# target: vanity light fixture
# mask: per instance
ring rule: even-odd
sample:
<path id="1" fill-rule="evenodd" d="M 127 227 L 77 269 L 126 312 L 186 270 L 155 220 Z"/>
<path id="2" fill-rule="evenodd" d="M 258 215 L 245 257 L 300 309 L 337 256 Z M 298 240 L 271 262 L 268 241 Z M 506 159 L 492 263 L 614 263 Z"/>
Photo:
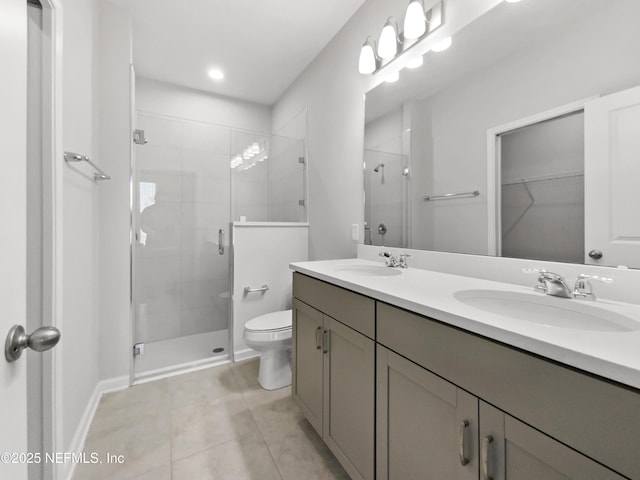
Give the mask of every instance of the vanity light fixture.
<path id="1" fill-rule="evenodd" d="M 377 68 L 379 63 L 379 58 L 377 57 L 375 40 L 370 37 L 368 37 L 361 50 L 359 61 L 359 73 L 364 74 L 370 74 L 374 72 Z"/>
<path id="2" fill-rule="evenodd" d="M 230 167 L 233 169 L 246 170 L 254 166 L 258 162 L 262 162 L 268 159 L 267 146 L 267 142 L 262 140 L 260 141 L 252 141 L 247 147 L 243 149 L 242 153 L 239 153 L 233 156 L 230 161 Z"/>
<path id="3" fill-rule="evenodd" d="M 433 52 L 441 52 L 449 48 L 452 44 L 452 37 L 446 37 L 432 47 Z"/>
<path id="4" fill-rule="evenodd" d="M 393 57 L 398 53 L 399 47 L 401 44 L 397 29 L 397 22 L 393 17 L 389 17 L 381 32 L 378 44 L 378 56 L 385 60 Z"/>
<path id="5" fill-rule="evenodd" d="M 391 71 L 385 81 L 396 81 L 400 70 L 405 66 L 409 68 L 417 68 L 423 64 L 422 55 L 427 52 L 422 41 L 444 24 L 444 0 L 437 1 L 425 12 L 424 0 L 410 0 L 404 17 L 403 32 L 398 31 L 398 24 L 394 17 L 389 17 L 380 33 L 377 43 L 369 36 L 361 48 L 359 60 L 359 73 L 364 74 L 374 74 L 383 69 Z M 417 47 L 421 54 L 404 54 L 412 48 L 421 43 L 424 47 Z M 433 50 L 442 51 L 450 45 L 451 39 L 447 38 L 449 45 L 439 43 Z M 395 61 L 399 61 L 395 68 L 388 69 L 384 67 Z M 434 0 L 429 0 L 430 4 Z"/>

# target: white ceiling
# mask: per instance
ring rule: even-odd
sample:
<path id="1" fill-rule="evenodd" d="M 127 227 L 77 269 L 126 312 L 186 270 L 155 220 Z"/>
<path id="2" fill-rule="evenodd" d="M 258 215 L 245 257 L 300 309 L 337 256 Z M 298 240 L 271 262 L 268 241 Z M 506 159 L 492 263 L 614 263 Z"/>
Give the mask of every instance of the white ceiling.
<path id="1" fill-rule="evenodd" d="M 363 0 L 110 0 L 130 10 L 133 21 L 133 47 L 134 63 L 137 75 L 223 95 L 272 105 L 362 4 Z M 225 79 L 215 83 L 206 75 L 210 67 L 217 67 L 224 71 Z"/>

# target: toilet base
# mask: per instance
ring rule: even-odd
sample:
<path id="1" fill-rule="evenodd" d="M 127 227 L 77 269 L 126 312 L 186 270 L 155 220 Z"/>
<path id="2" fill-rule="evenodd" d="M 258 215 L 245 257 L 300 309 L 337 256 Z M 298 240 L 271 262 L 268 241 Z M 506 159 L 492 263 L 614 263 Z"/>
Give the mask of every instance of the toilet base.
<path id="1" fill-rule="evenodd" d="M 290 349 L 274 349 L 261 353 L 258 380 L 260 385 L 267 390 L 273 390 L 285 387 L 291 385 L 291 370 Z"/>

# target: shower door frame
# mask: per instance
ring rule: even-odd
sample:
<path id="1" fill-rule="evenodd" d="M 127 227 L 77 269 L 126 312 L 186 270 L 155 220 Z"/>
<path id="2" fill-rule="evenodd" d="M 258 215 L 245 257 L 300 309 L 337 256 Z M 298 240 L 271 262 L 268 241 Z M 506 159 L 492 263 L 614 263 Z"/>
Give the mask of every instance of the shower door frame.
<path id="1" fill-rule="evenodd" d="M 131 152 L 130 159 L 130 253 L 130 335 L 129 342 L 131 349 L 129 353 L 129 384 L 133 386 L 136 382 L 134 346 L 136 342 L 136 325 L 138 321 L 136 310 L 137 301 L 136 282 L 138 274 L 135 255 L 138 232 L 138 224 L 136 208 L 139 206 L 136 197 L 138 193 L 137 159 L 135 153 L 134 131 L 137 126 L 137 115 L 141 114 L 159 119 L 226 128 L 231 132 L 235 130 L 243 131 L 227 125 L 222 125 L 147 111 L 140 111 L 136 110 L 135 93 L 135 83 L 136 77 L 134 64 L 131 64 L 131 80 L 130 107 L 132 129 L 130 143 Z M 228 292 L 229 292 L 227 320 L 227 351 L 228 355 L 224 360 L 233 361 L 232 307 L 231 303 L 232 273 L 232 265 L 229 261 L 227 277 Z M 225 226 L 226 253 L 231 260 L 231 245 L 229 238 L 232 223 L 231 218 L 231 203 L 232 199 L 231 180 L 231 175 L 229 179 L 230 187 L 228 217 L 228 221 Z M 182 369 L 171 369 L 166 374 L 172 375 L 178 372 L 183 373 L 192 369 L 205 368 L 211 364 L 221 361 L 223 359 L 215 358 L 210 363 L 203 359 L 197 361 L 198 365 L 193 367 L 186 367 Z M 161 378 L 165 373 L 159 373 L 139 380 L 144 382 L 154 378 Z"/>

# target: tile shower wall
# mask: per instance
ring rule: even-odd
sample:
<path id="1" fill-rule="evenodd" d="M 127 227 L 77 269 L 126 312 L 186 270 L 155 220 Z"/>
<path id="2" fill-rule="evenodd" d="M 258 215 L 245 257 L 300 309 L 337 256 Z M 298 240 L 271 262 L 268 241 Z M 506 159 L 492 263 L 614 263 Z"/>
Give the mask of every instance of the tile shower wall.
<path id="1" fill-rule="evenodd" d="M 231 128 L 171 119 L 143 113 L 137 113 L 137 128 L 144 130 L 149 144 L 135 146 L 136 183 L 134 212 L 136 216 L 135 272 L 136 280 L 136 342 L 150 342 L 228 328 L 228 282 L 229 258 L 226 249 L 224 255 L 218 254 L 218 228 L 228 230 L 230 193 L 229 162 Z"/>

